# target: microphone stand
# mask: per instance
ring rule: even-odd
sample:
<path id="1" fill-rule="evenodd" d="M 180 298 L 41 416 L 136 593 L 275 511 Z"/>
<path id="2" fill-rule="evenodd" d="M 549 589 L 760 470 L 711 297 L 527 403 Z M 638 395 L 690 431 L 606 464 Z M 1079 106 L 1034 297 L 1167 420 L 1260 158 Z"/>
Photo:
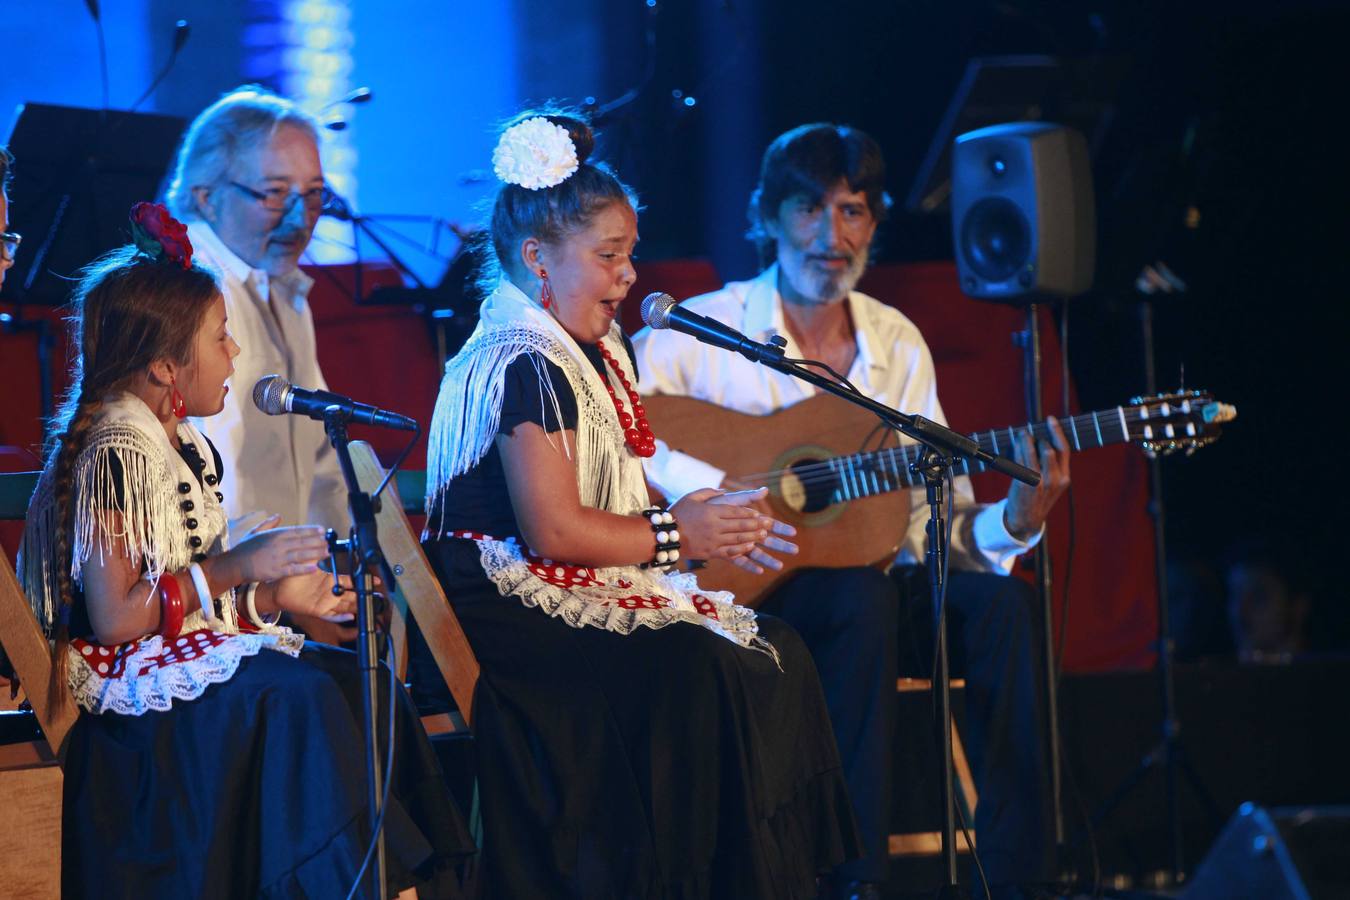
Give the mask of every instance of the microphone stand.
<path id="1" fill-rule="evenodd" d="M 927 527 L 928 543 L 926 558 L 935 624 L 936 711 L 935 722 L 942 770 L 939 779 L 943 817 L 941 843 L 945 881 L 936 894 L 940 900 L 967 896 L 959 884 L 956 859 L 953 759 L 949 671 L 943 597 L 946 556 L 946 524 L 943 518 L 944 489 L 943 478 L 957 459 L 972 459 L 1034 487 L 1041 480 L 1038 472 L 982 449 L 976 441 L 921 415 L 903 413 L 852 390 L 810 368 L 784 357 L 785 339 L 775 334 L 766 345 L 744 337 L 715 339 L 704 341 L 738 352 L 750 360 L 805 381 L 874 413 L 888 426 L 907 435 L 925 447 L 912 469 L 923 477 L 930 514 Z"/>
<path id="2" fill-rule="evenodd" d="M 369 579 L 378 567 L 387 592 L 395 589 L 394 576 L 379 546 L 376 521 L 376 501 L 360 486 L 350 454 L 347 427 L 351 417 L 349 412 L 335 405 L 327 407 L 324 420 L 327 437 L 335 450 L 347 489 L 351 531 L 346 545 L 353 587 L 357 598 L 358 648 L 358 666 L 364 678 L 363 705 L 370 824 L 375 844 L 375 862 L 371 876 L 375 879 L 371 896 L 387 900 L 386 859 L 382 817 L 384 794 L 383 775 L 378 738 L 379 687 L 377 674 L 379 663 L 375 624 L 375 594 L 370 588 Z M 335 567 L 335 593 L 340 593 Z M 385 749 L 392 754 L 392 746 Z"/>

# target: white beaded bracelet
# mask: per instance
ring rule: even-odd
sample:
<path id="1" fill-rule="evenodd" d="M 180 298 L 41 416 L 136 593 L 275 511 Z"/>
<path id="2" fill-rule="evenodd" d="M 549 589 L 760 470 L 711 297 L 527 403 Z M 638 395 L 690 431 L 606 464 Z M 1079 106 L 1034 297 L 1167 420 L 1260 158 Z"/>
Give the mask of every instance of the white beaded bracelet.
<path id="1" fill-rule="evenodd" d="M 650 522 L 656 543 L 654 558 L 650 562 L 641 564 L 641 568 L 658 568 L 667 569 L 677 563 L 680 557 L 680 535 L 675 518 L 669 510 L 658 507 L 651 507 L 644 510 L 643 514 Z"/>

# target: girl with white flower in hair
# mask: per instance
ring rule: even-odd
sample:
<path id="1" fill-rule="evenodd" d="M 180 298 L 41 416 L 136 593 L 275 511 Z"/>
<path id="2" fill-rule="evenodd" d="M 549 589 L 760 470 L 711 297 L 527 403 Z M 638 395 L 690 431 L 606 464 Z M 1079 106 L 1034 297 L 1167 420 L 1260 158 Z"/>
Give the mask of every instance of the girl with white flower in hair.
<path id="1" fill-rule="evenodd" d="M 753 570 L 781 564 L 768 552 L 792 552 L 791 530 L 748 506 L 762 494 L 699 490 L 666 509 L 649 506 L 641 462 L 655 442 L 638 397 L 632 352 L 615 316 L 634 283 L 633 251 L 638 239 L 635 197 L 605 165 L 589 162 L 595 136 L 579 117 L 554 112 L 524 114 L 506 128 L 494 154 L 494 168 L 502 182 L 491 215 L 488 277 L 477 330 L 446 367 L 429 440 L 427 550 L 482 666 L 473 711 L 484 825 L 483 872 L 490 896 L 517 898 L 814 898 L 816 875 L 857 853 L 856 831 L 815 669 L 799 638 L 785 624 L 734 604 L 729 594 L 700 589 L 693 576 L 666 570 L 680 558 L 727 558 Z M 422 647 L 414 651 L 414 680 L 429 701 L 441 681 Z"/>

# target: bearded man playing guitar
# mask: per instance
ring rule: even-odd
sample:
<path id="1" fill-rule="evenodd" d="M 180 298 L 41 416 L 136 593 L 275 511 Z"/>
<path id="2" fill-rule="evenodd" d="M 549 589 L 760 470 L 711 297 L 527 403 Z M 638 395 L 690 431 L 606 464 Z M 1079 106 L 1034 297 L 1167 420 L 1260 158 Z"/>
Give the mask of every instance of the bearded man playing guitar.
<path id="1" fill-rule="evenodd" d="M 902 313 L 853 289 L 866 268 L 870 246 L 889 205 L 882 154 L 873 138 L 850 127 L 814 123 L 785 132 L 767 148 L 750 206 L 751 233 L 768 268 L 756 278 L 686 302 L 686 307 L 763 341 L 776 332 L 786 338 L 786 356 L 824 362 L 880 403 L 946 423 L 937 395 L 931 353 L 916 327 Z M 1020 897 L 1020 886 L 1052 878 L 1053 850 L 1034 595 L 1022 581 L 1007 576 L 1016 557 L 1038 543 L 1047 515 L 1069 484 L 1068 441 L 1052 419 L 1036 442 L 1024 429 L 1014 442 L 1004 430 L 1002 452 L 1041 470 L 1041 485 L 1034 489 L 1014 482 L 1005 501 L 976 505 L 968 478 L 956 478 L 947 604 L 955 660 L 965 662 L 968 745 L 979 795 L 974 827 L 980 856 L 996 896 Z M 819 669 L 850 788 L 870 854 L 835 873 L 831 890 L 837 897 L 875 897 L 886 878 L 891 739 L 894 725 L 898 621 L 903 613 L 914 633 L 904 643 L 931 651 L 931 612 L 925 579 L 908 577 L 924 559 L 927 507 L 920 487 L 899 492 L 900 512 L 867 522 L 895 556 L 891 572 L 870 566 L 801 568 L 775 585 L 758 606 L 790 622 L 803 635 Z M 672 331 L 644 330 L 635 340 L 643 393 L 691 398 L 757 416 L 770 416 L 818 396 L 813 386 Z M 671 498 L 711 485 L 740 488 L 737 474 L 662 443 L 646 468 L 650 483 Z M 861 495 L 880 485 L 885 471 L 852 472 L 833 466 L 830 499 Z M 800 469 L 799 476 L 781 478 L 773 502 L 785 503 L 795 490 L 810 513 L 812 483 L 823 480 Z M 765 553 L 751 559 L 770 568 L 776 563 Z M 653 399 L 647 404 L 653 424 L 658 422 Z"/>

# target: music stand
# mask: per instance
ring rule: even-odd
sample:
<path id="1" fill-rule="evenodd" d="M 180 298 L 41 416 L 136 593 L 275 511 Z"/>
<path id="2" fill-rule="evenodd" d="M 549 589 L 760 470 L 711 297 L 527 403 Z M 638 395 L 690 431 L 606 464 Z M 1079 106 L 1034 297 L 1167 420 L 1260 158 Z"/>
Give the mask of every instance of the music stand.
<path id="1" fill-rule="evenodd" d="M 6 142 L 17 163 L 10 218 L 13 229 L 25 235 L 5 284 L 5 298 L 14 305 L 3 326 L 11 333 L 31 331 L 37 335 L 39 402 L 43 420 L 50 419 L 54 409 L 50 359 L 55 341 L 48 318 L 23 319 L 24 303 L 58 307 L 68 299 L 72 275 L 99 255 L 129 241 L 128 213 L 133 203 L 156 197 L 186 121 L 163 115 L 26 103 L 19 106 Z"/>
<path id="2" fill-rule="evenodd" d="M 16 304 L 61 305 L 70 294 L 70 277 L 97 256 L 129 241 L 128 211 L 134 202 L 156 198 L 186 123 L 183 118 L 165 115 L 26 103 L 19 107 L 7 144 L 17 163 L 10 221 L 25 238 L 6 283 L 6 292 Z"/>
<path id="3" fill-rule="evenodd" d="M 928 148 L 905 202 L 906 211 L 922 214 L 943 211 L 950 195 L 950 151 L 958 135 L 996 124 L 1027 121 L 1051 121 L 1075 128 L 1087 137 L 1090 152 L 1093 156 L 1112 118 L 1114 99 L 1126 68 L 1123 58 L 1095 56 L 1081 60 L 1029 55 L 1023 56 L 980 57 L 970 60 Z"/>

